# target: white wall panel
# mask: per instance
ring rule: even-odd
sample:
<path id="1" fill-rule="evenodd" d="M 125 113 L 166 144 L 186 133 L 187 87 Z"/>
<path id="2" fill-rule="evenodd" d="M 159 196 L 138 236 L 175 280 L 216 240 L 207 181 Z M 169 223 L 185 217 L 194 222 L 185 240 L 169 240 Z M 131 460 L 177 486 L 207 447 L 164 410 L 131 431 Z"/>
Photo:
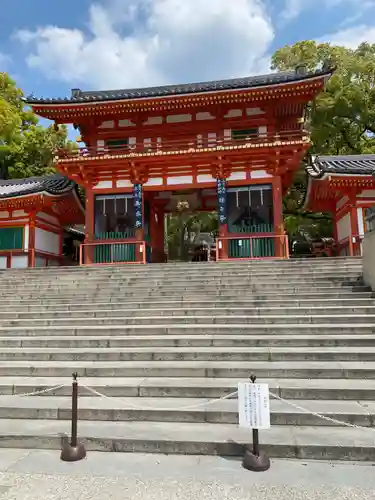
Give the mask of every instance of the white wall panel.
<path id="1" fill-rule="evenodd" d="M 350 213 L 348 213 L 337 222 L 337 230 L 338 240 L 340 241 L 348 237 L 349 237 L 351 230 L 350 217 Z"/>
<path id="2" fill-rule="evenodd" d="M 189 175 L 188 176 L 184 176 L 168 177 L 167 180 L 167 184 L 170 185 L 188 184 L 192 184 L 193 182 L 193 176 Z"/>
<path id="3" fill-rule="evenodd" d="M 6 269 L 7 267 L 7 257 L 5 256 L 0 256 L 0 269 Z"/>
<path id="4" fill-rule="evenodd" d="M 362 236 L 364 235 L 364 226 L 363 213 L 363 209 L 361 208 L 357 208 L 357 215 L 358 221 L 359 235 Z"/>
<path id="5" fill-rule="evenodd" d="M 35 267 L 46 267 L 46 259 L 41 257 L 38 257 L 38 255 L 35 259 Z"/>
<path id="6" fill-rule="evenodd" d="M 42 212 L 37 213 L 37 215 L 38 217 L 52 223 L 56 225 L 60 225 L 59 222 L 58 218 Z"/>
<path id="7" fill-rule="evenodd" d="M 40 228 L 36 228 L 35 233 L 35 249 L 41 251 L 51 253 L 56 255 L 60 255 L 60 237 L 59 235 L 45 230 Z"/>
<path id="8" fill-rule="evenodd" d="M 0 220 L 1 218 L 5 219 L 9 217 L 9 212 L 7 211 L 0 211 Z"/>
<path id="9" fill-rule="evenodd" d="M 26 252 L 29 248 L 29 226 L 27 223 L 24 228 L 24 249 Z"/>
<path id="10" fill-rule="evenodd" d="M 12 256 L 11 261 L 11 268 L 18 269 L 23 269 L 28 267 L 28 256 Z"/>

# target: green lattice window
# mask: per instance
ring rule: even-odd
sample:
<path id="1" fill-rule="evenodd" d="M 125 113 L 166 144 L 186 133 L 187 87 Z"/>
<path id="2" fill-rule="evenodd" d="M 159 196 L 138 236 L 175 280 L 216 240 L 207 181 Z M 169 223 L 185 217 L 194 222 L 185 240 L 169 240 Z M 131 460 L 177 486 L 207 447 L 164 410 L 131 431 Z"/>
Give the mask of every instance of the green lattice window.
<path id="1" fill-rule="evenodd" d="M 19 250 L 23 249 L 23 243 L 24 227 L 5 227 L 0 229 L 0 250 Z"/>

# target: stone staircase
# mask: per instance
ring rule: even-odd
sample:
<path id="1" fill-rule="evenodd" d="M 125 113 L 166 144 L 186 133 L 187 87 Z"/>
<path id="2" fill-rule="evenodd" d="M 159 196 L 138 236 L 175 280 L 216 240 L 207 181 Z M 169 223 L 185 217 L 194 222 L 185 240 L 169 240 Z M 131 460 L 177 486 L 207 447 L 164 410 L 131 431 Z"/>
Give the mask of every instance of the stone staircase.
<path id="1" fill-rule="evenodd" d="M 356 259 L 312 259 L 308 260 L 181 264 L 88 268 L 55 268 L 19 271 L 11 270 L 0 273 L 0 439 L 0 447 L 59 449 L 70 429 L 71 374 L 76 370 L 80 377 L 79 436 L 89 450 L 205 454 L 242 455 L 244 445 L 251 441 L 251 432 L 237 427 L 237 400 L 233 398 L 207 403 L 236 391 L 237 383 L 255 373 L 259 382 L 267 382 L 274 393 L 311 413 L 274 398 L 271 402 L 271 429 L 260 433 L 261 446 L 271 457 L 355 460 L 375 460 L 374 435 L 367 429 L 345 427 L 317 417 L 316 413 L 359 426 L 375 429 L 375 301 L 370 290 L 361 284 L 361 261 Z M 65 385 L 42 395 L 21 397 L 16 395 Z M 100 397 L 85 389 L 83 384 L 106 396 Z"/>

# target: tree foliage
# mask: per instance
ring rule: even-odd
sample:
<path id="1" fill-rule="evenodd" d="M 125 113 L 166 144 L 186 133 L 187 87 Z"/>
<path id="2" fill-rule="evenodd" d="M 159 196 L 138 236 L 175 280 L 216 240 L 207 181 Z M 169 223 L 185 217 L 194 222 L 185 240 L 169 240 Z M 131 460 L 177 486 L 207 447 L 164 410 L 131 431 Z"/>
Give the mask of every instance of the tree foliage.
<path id="1" fill-rule="evenodd" d="M 310 71 L 321 68 L 325 65 L 336 68 L 334 73 L 327 83 L 325 91 L 320 94 L 308 109 L 306 126 L 310 129 L 312 141 L 311 154 L 350 154 L 375 153 L 375 44 L 362 43 L 357 49 L 350 49 L 325 43 L 319 44 L 313 41 L 303 41 L 290 46 L 284 47 L 276 51 L 272 58 L 272 69 L 283 70 L 291 70 L 302 64 Z M 301 165 L 301 171 L 297 173 L 294 183 L 284 200 L 285 226 L 291 236 L 306 235 L 313 237 L 317 234 L 327 236 L 332 227 L 326 214 L 310 214 L 302 212 L 300 207 L 305 195 L 306 187 L 306 175 Z"/>
<path id="2" fill-rule="evenodd" d="M 67 141 L 67 128 L 60 126 L 57 131 L 53 126 L 45 127 L 38 124 L 38 120 L 34 113 L 25 106 L 22 92 L 7 73 L 0 73 L 0 178 L 20 178 L 41 175 L 54 172 L 53 161 L 54 150 L 58 147 L 74 148 L 73 143 Z"/>

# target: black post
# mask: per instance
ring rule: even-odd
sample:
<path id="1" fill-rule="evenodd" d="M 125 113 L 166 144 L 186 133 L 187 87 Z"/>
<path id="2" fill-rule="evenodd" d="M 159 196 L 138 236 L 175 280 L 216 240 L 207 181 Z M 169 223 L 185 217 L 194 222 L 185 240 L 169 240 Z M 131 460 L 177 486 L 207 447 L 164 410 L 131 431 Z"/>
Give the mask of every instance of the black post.
<path id="1" fill-rule="evenodd" d="M 245 469 L 252 471 L 260 472 L 268 470 L 270 467 L 270 460 L 267 455 L 260 451 L 259 440 L 259 429 L 252 429 L 253 446 L 251 451 L 246 447 L 245 453 L 242 464 Z M 256 380 L 256 375 L 251 375 L 250 379 L 253 384 Z"/>
<path id="2" fill-rule="evenodd" d="M 86 457 L 86 451 L 83 444 L 77 442 L 77 434 L 78 412 L 78 384 L 77 380 L 78 374 L 73 372 L 72 393 L 72 410 L 71 433 L 71 438 L 70 442 L 63 446 L 61 454 L 61 460 L 71 462 L 78 461 Z"/>

